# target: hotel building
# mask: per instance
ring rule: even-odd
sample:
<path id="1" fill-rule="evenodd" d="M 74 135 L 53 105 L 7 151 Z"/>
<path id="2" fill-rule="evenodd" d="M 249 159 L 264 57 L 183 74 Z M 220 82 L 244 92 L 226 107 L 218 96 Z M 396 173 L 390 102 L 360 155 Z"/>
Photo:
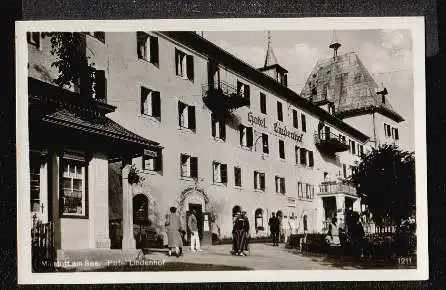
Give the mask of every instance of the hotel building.
<path id="1" fill-rule="evenodd" d="M 162 232 L 166 214 L 171 206 L 176 206 L 185 222 L 192 208 L 198 212 L 199 230 L 204 244 L 211 242 L 209 236 L 216 224 L 222 237 L 231 238 L 233 214 L 242 208 L 247 211 L 253 237 L 269 235 L 268 220 L 272 212 L 297 218 L 299 232 L 323 232 L 327 218 L 337 216 L 342 224 L 345 208 L 361 211 L 360 200 L 352 186 L 343 181 L 351 174 L 358 156 L 379 136 L 371 134 L 370 122 L 387 122 L 392 136 L 398 136 L 396 113 L 384 105 L 352 114 L 339 115 L 342 106 L 330 97 L 316 100 L 314 96 L 331 96 L 327 85 L 327 93 L 315 94 L 310 79 L 300 95 L 287 87 L 288 70 L 277 62 L 272 46 L 269 41 L 263 67 L 256 69 L 194 32 L 146 32 L 82 33 L 80 37 L 85 52 L 94 66 L 94 89 L 89 102 L 73 104 L 76 94 L 82 95 L 82 90 L 65 90 L 52 85 L 57 73 L 51 65 L 55 58 L 50 53 L 49 39 L 37 33 L 28 33 L 29 51 L 29 92 L 30 104 L 37 94 L 58 103 L 57 109 L 48 111 L 42 106 L 30 114 L 31 125 L 50 122 L 61 131 L 42 144 L 37 141 L 38 130 L 30 127 L 30 149 L 37 152 L 39 162 L 31 160 L 32 208 L 35 218 L 54 223 L 56 249 L 114 248 L 131 249 L 137 247 L 141 229 L 159 236 Z M 129 184 L 130 163 L 139 170 L 143 180 L 137 184 Z M 82 105 L 89 107 L 88 114 L 80 113 Z M 53 142 L 59 144 L 57 149 L 46 150 Z"/>

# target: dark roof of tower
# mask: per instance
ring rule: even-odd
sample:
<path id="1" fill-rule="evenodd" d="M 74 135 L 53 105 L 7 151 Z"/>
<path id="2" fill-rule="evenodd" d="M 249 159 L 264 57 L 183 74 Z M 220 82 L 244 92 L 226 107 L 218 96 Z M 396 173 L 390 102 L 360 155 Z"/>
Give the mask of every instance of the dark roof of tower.
<path id="1" fill-rule="evenodd" d="M 342 118 L 376 111 L 381 113 L 398 122 L 405 120 L 402 116 L 395 112 L 386 96 L 384 98 L 377 92 L 381 90 L 376 83 L 355 52 L 351 52 L 336 56 L 335 58 L 332 57 L 318 61 L 308 78 L 300 96 L 316 104 L 320 104 L 326 102 L 330 102 L 334 104 L 336 109 L 336 115 Z"/>

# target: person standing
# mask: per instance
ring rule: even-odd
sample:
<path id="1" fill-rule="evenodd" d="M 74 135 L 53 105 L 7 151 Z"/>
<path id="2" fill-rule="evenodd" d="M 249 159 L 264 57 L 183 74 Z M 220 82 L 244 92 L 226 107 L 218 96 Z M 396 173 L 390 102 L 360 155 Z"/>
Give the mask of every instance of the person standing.
<path id="1" fill-rule="evenodd" d="M 269 220 L 268 225 L 269 225 L 272 238 L 273 246 L 278 246 L 278 240 L 280 228 L 280 222 L 278 218 L 277 216 L 276 218 L 275 212 L 272 212 L 272 216 Z"/>
<path id="2" fill-rule="evenodd" d="M 243 230 L 245 233 L 245 237 L 243 245 L 243 253 L 246 257 L 246 255 L 245 251 L 248 251 L 248 240 L 250 236 L 249 231 L 250 231 L 250 227 L 249 220 L 246 214 L 247 214 L 247 212 L 246 210 L 242 210 L 243 226 Z"/>
<path id="3" fill-rule="evenodd" d="M 181 233 L 182 228 L 181 225 L 181 221 L 180 217 L 176 212 L 176 207 L 171 207 L 170 210 L 170 214 L 167 215 L 166 221 L 165 225 L 166 225 L 167 234 L 168 238 L 169 256 L 173 255 L 172 254 L 172 249 L 175 248 L 175 253 L 178 258 L 181 254 L 180 249 L 182 249 L 183 245 Z"/>
<path id="4" fill-rule="evenodd" d="M 291 235 L 296 235 L 297 233 L 297 225 L 295 216 L 294 215 L 290 217 L 290 231 Z"/>
<path id="5" fill-rule="evenodd" d="M 337 218 L 335 217 L 333 217 L 331 222 L 329 225 L 328 233 L 327 237 L 328 239 L 327 240 L 330 246 L 340 246 L 339 232 L 339 228 L 337 222 Z"/>
<path id="6" fill-rule="evenodd" d="M 287 244 L 288 240 L 291 230 L 290 221 L 286 215 L 285 215 L 282 220 L 281 223 L 282 230 L 283 232 L 285 246 Z"/>
<path id="7" fill-rule="evenodd" d="M 246 229 L 246 221 L 244 217 L 239 213 L 237 214 L 237 218 L 235 221 L 233 231 L 234 238 L 233 251 L 234 254 L 240 256 L 245 256 L 246 254 L 244 253 L 246 240 L 247 237 L 245 229 Z"/>
<path id="8" fill-rule="evenodd" d="M 202 251 L 200 247 L 200 240 L 198 232 L 198 226 L 196 216 L 196 211 L 192 210 L 191 214 L 189 217 L 188 223 L 188 227 L 191 232 L 191 235 L 190 248 L 192 252 L 201 251 Z"/>

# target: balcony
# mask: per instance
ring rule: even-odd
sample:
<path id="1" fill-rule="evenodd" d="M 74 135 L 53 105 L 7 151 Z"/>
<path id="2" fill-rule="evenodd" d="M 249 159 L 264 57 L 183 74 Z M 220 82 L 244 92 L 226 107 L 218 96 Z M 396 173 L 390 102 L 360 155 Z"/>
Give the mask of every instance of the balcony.
<path id="1" fill-rule="evenodd" d="M 337 135 L 330 132 L 315 132 L 314 137 L 315 139 L 315 143 L 319 150 L 322 151 L 332 154 L 338 152 L 346 151 L 349 150 L 349 145 L 347 144 L 345 139 L 341 139 L 340 136 Z"/>
<path id="2" fill-rule="evenodd" d="M 236 88 L 227 83 L 222 81 L 217 81 L 219 82 L 209 83 L 202 86 L 202 92 L 203 100 L 205 104 L 214 114 L 219 115 L 226 115 L 232 111 L 241 107 L 249 105 L 249 99 L 238 93 Z"/>
<path id="3" fill-rule="evenodd" d="M 327 182 L 322 182 L 319 186 L 319 194 L 322 195 L 344 194 L 346 194 L 350 195 L 357 196 L 356 189 L 352 184 L 344 183 L 346 182 L 333 181 L 329 181 Z"/>

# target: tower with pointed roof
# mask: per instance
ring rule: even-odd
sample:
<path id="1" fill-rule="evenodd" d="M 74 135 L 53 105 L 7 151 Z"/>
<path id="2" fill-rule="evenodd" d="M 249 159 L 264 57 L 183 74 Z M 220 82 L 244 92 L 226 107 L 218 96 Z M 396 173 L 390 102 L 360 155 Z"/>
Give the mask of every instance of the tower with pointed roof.
<path id="1" fill-rule="evenodd" d="M 333 56 L 329 58 L 318 61 L 308 77 L 306 82 L 301 92 L 301 96 L 322 108 L 346 122 L 357 127 L 366 134 L 371 137 L 372 145 L 377 145 L 385 143 L 398 143 L 399 137 L 398 124 L 405 120 L 402 116 L 394 110 L 388 99 L 390 95 L 386 88 L 378 86 L 377 84 L 360 59 L 356 52 L 349 52 L 338 55 L 338 49 L 342 46 L 335 36 L 329 46 L 333 51 Z"/>
<path id="2" fill-rule="evenodd" d="M 264 63 L 263 67 L 259 68 L 258 70 L 262 71 L 262 72 L 271 77 L 280 83 L 285 86 L 287 86 L 288 81 L 287 80 L 287 75 L 288 71 L 278 63 L 277 59 L 274 52 L 271 41 L 271 34 L 268 30 L 268 38 L 266 54 Z"/>

